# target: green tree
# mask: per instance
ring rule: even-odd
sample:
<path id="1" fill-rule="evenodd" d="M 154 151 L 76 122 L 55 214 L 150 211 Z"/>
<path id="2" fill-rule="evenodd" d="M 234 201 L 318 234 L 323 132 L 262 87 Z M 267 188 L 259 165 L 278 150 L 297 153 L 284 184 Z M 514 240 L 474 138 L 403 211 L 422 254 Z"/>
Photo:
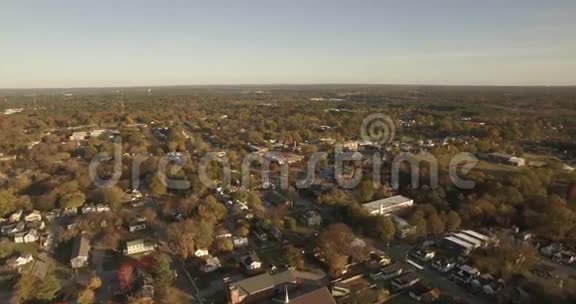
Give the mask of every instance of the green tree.
<path id="1" fill-rule="evenodd" d="M 113 186 L 111 187 L 102 189 L 102 193 L 103 201 L 108 204 L 109 204 L 114 208 L 118 206 L 123 201 L 125 197 L 125 193 L 117 186 Z"/>
<path id="2" fill-rule="evenodd" d="M 173 284 L 174 278 L 171 266 L 171 258 L 166 254 L 162 253 L 154 256 L 155 265 L 152 273 L 154 281 L 155 292 L 161 296 L 165 296 L 167 294 L 169 287 Z"/>
<path id="3" fill-rule="evenodd" d="M 368 230 L 370 231 L 373 236 L 378 238 L 387 242 L 391 241 L 394 237 L 396 232 L 395 226 L 392 220 L 389 216 L 374 216 L 370 218 Z"/>
<path id="4" fill-rule="evenodd" d="M 262 202 L 260 196 L 256 193 L 252 192 L 248 192 L 247 195 L 247 203 L 249 208 L 256 210 L 262 210 Z"/>
<path id="5" fill-rule="evenodd" d="M 152 178 L 149 179 L 148 187 L 150 191 L 153 195 L 158 196 L 164 195 L 168 192 L 167 191 L 165 183 L 158 174 L 153 174 Z"/>
<path id="6" fill-rule="evenodd" d="M 460 228 L 461 223 L 461 219 L 458 213 L 454 211 L 449 211 L 446 217 L 445 226 L 446 230 L 450 231 L 454 231 Z"/>
<path id="7" fill-rule="evenodd" d="M 216 249 L 220 252 L 229 252 L 233 250 L 234 249 L 234 245 L 231 239 L 229 238 L 218 238 L 215 242 Z"/>
<path id="8" fill-rule="evenodd" d="M 227 214 L 227 210 L 225 206 L 217 201 L 213 196 L 209 195 L 205 200 L 203 204 L 198 207 L 198 215 L 205 221 L 213 223 L 217 223 L 225 218 Z"/>
<path id="9" fill-rule="evenodd" d="M 76 208 L 81 207 L 84 203 L 86 199 L 86 196 L 80 191 L 76 191 L 74 192 L 65 194 L 60 198 L 59 203 L 61 208 Z"/>
<path id="10" fill-rule="evenodd" d="M 16 203 L 17 199 L 12 193 L 12 192 L 5 190 L 0 190 L 0 216 L 4 217 L 5 216 L 15 211 L 16 209 Z"/>
<path id="11" fill-rule="evenodd" d="M 289 245 L 285 252 L 287 253 L 285 255 L 287 263 L 292 267 L 296 267 L 294 268 L 301 270 L 304 268 L 304 259 L 303 250 L 299 248 Z"/>
<path id="12" fill-rule="evenodd" d="M 194 221 L 193 227 L 194 231 L 194 241 L 197 247 L 201 249 L 205 249 L 210 247 L 213 241 L 214 228 L 213 224 L 200 220 L 196 220 L 198 221 Z"/>
<path id="13" fill-rule="evenodd" d="M 170 241 L 170 246 L 173 252 L 184 260 L 193 255 L 195 251 L 195 225 L 193 220 L 184 220 L 186 221 L 171 224 L 168 228 L 168 234 Z"/>
<path id="14" fill-rule="evenodd" d="M 35 300 L 38 301 L 49 301 L 54 299 L 54 297 L 61 287 L 59 281 L 51 271 L 42 280 L 29 273 L 22 274 L 15 287 L 14 298 L 20 302 L 26 302 Z"/>
<path id="15" fill-rule="evenodd" d="M 438 235 L 444 232 L 445 228 L 445 225 L 441 217 L 435 212 L 428 216 L 427 223 L 427 232 L 434 235 Z"/>
<path id="16" fill-rule="evenodd" d="M 367 202 L 371 200 L 375 192 L 374 185 L 371 179 L 366 179 L 361 182 L 357 191 L 357 194 L 361 202 Z"/>

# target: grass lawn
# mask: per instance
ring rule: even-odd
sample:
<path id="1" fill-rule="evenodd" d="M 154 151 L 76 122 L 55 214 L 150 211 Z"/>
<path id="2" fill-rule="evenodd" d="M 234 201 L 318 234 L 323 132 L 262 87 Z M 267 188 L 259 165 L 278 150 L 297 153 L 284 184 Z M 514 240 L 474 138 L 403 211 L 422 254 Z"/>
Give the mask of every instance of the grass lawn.
<path id="1" fill-rule="evenodd" d="M 273 247 L 274 248 L 269 248 L 258 251 L 257 250 L 257 254 L 260 259 L 264 265 L 268 265 L 272 264 L 277 265 L 283 265 L 287 264 L 287 262 L 284 255 L 285 251 L 282 247 L 277 248 Z"/>
<path id="2" fill-rule="evenodd" d="M 38 245 L 35 243 L 16 243 L 8 241 L 0 243 L 0 259 L 5 258 L 6 258 L 17 252 L 30 253 L 35 256 L 38 250 Z"/>

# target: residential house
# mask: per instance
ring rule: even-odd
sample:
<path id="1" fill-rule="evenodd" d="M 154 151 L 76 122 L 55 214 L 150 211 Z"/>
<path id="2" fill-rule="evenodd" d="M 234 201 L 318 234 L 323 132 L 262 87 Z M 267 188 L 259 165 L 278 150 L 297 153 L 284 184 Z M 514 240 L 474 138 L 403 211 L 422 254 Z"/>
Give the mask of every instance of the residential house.
<path id="1" fill-rule="evenodd" d="M 21 210 L 17 210 L 17 211 L 11 214 L 9 218 L 9 222 L 16 222 L 20 221 L 21 218 L 23 214 L 23 211 Z"/>
<path id="2" fill-rule="evenodd" d="M 206 257 L 210 255 L 209 251 L 206 249 L 197 249 L 194 253 L 195 256 L 198 257 Z"/>
<path id="3" fill-rule="evenodd" d="M 44 222 L 45 221 L 30 221 L 32 222 L 27 222 L 25 223 L 26 229 L 34 229 L 39 231 L 44 230 L 46 226 Z"/>
<path id="4" fill-rule="evenodd" d="M 40 211 L 36 210 L 32 210 L 24 215 L 24 221 L 27 222 L 38 222 L 42 221 L 42 215 Z"/>
<path id="5" fill-rule="evenodd" d="M 409 257 L 418 261 L 428 261 L 432 260 L 435 256 L 435 251 L 430 248 L 419 248 L 414 250 L 409 253 Z"/>
<path id="6" fill-rule="evenodd" d="M 301 217 L 301 223 L 309 227 L 317 227 L 321 225 L 322 221 L 322 217 L 320 213 L 314 210 L 307 210 Z"/>
<path id="7" fill-rule="evenodd" d="M 247 237 L 238 236 L 234 236 L 232 237 L 232 241 L 233 243 L 235 248 L 239 248 L 247 246 L 249 241 Z"/>
<path id="8" fill-rule="evenodd" d="M 76 237 L 73 248 L 71 257 L 70 262 L 72 268 L 79 268 L 84 267 L 87 263 L 89 258 L 90 246 L 90 242 L 86 235 L 83 235 Z"/>
<path id="9" fill-rule="evenodd" d="M 276 162 L 280 165 L 288 164 L 288 165 L 297 163 L 303 160 L 305 156 L 294 154 L 295 153 L 277 152 L 268 152 L 263 155 L 265 159 L 271 162 Z"/>
<path id="10" fill-rule="evenodd" d="M 241 257 L 240 260 L 241 265 L 242 265 L 247 272 L 251 273 L 260 271 L 262 268 L 262 263 L 258 257 L 254 252 L 253 252 L 249 254 Z"/>
<path id="11" fill-rule="evenodd" d="M 67 208 L 63 210 L 62 215 L 67 216 L 74 216 L 78 214 L 78 208 Z"/>
<path id="12" fill-rule="evenodd" d="M 59 209 L 52 209 L 44 214 L 44 217 L 49 221 L 53 221 L 58 218 L 59 218 L 61 214 L 61 210 Z"/>
<path id="13" fill-rule="evenodd" d="M 223 227 L 218 227 L 215 232 L 214 237 L 214 238 L 218 239 L 225 238 L 231 238 L 232 236 L 232 235 L 229 230 Z"/>
<path id="14" fill-rule="evenodd" d="M 266 147 L 258 146 L 254 145 L 247 143 L 249 144 L 245 144 L 245 149 L 249 152 L 258 152 L 263 153 L 268 151 L 269 149 Z"/>
<path id="15" fill-rule="evenodd" d="M 446 273 L 450 271 L 456 266 L 456 262 L 455 260 L 447 259 L 441 259 L 441 258 L 433 261 L 431 265 L 434 269 L 443 273 Z"/>
<path id="16" fill-rule="evenodd" d="M 477 278 L 480 274 L 480 272 L 475 268 L 471 266 L 467 265 L 461 265 L 459 266 L 454 268 L 452 272 L 451 271 L 450 279 L 456 281 L 460 283 L 467 284 L 471 283 L 471 281 Z"/>
<path id="17" fill-rule="evenodd" d="M 414 203 L 412 199 L 399 195 L 392 197 L 378 200 L 363 204 L 362 207 L 368 211 L 372 215 L 385 215 L 397 212 L 412 207 Z"/>
<path id="18" fill-rule="evenodd" d="M 386 266 L 382 267 L 378 270 L 370 274 L 371 279 L 387 280 L 391 279 L 400 275 L 403 273 L 403 268 L 401 263 L 399 262 L 393 262 Z"/>
<path id="19" fill-rule="evenodd" d="M 107 212 L 111 210 L 110 207 L 104 204 L 96 204 L 95 207 L 95 211 L 98 212 Z"/>
<path id="20" fill-rule="evenodd" d="M 368 257 L 368 259 L 364 262 L 367 268 L 372 270 L 376 270 L 389 264 L 390 264 L 391 260 L 390 258 L 381 252 L 371 252 Z"/>
<path id="21" fill-rule="evenodd" d="M 73 132 L 72 135 L 69 136 L 69 140 L 72 141 L 81 141 L 85 140 L 88 136 L 88 132 L 84 131 L 79 131 L 81 132 Z"/>
<path id="22" fill-rule="evenodd" d="M 421 280 L 420 276 L 414 272 L 407 272 L 396 278 L 391 281 L 391 285 L 392 289 L 397 291 L 404 290 L 405 290 L 413 286 Z"/>
<path id="23" fill-rule="evenodd" d="M 359 146 L 359 142 L 357 141 L 347 141 L 343 142 L 339 145 L 343 148 L 342 149 L 350 151 L 357 151 Z"/>
<path id="24" fill-rule="evenodd" d="M 27 264 L 28 264 L 34 260 L 33 256 L 29 253 L 24 253 L 17 257 L 7 262 L 7 263 L 11 268 L 16 269 L 17 269 Z"/>
<path id="25" fill-rule="evenodd" d="M 87 204 L 86 204 L 82 206 L 81 209 L 82 214 L 87 214 L 91 213 L 96 212 L 96 210 L 95 206 Z"/>
<path id="26" fill-rule="evenodd" d="M 11 222 L 2 226 L 1 231 L 3 235 L 9 236 L 14 235 L 14 234 L 23 232 L 26 228 L 26 225 L 24 221 L 19 221 L 21 222 Z"/>
<path id="27" fill-rule="evenodd" d="M 144 230 L 148 227 L 147 226 L 146 218 L 140 217 L 138 218 L 136 218 L 129 221 L 128 226 L 129 231 L 132 232 Z"/>
<path id="28" fill-rule="evenodd" d="M 217 270 L 221 268 L 221 264 L 220 260 L 216 257 L 209 256 L 205 261 L 205 265 L 204 263 L 200 268 L 201 271 L 205 273 L 209 273 Z"/>
<path id="29" fill-rule="evenodd" d="M 527 162 L 524 158 L 517 157 L 515 156 L 502 153 L 477 153 L 478 158 L 479 158 L 483 160 L 491 161 L 500 163 L 515 166 L 525 166 Z"/>
<path id="30" fill-rule="evenodd" d="M 124 249 L 124 254 L 128 255 L 135 254 L 145 253 L 156 250 L 156 245 L 154 242 L 143 240 L 145 239 L 137 239 L 130 241 L 126 242 Z"/>
<path id="31" fill-rule="evenodd" d="M 30 243 L 35 242 L 37 241 L 39 236 L 38 235 L 37 231 L 34 229 L 29 229 L 31 230 L 21 232 L 14 234 L 14 242 L 19 243 Z"/>

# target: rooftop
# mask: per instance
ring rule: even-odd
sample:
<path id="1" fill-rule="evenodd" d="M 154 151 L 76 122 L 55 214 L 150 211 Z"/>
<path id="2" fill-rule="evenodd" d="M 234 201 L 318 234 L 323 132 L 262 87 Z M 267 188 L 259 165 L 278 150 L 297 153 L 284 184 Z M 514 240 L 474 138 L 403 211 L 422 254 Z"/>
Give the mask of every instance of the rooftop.
<path id="1" fill-rule="evenodd" d="M 406 203 L 413 201 L 412 199 L 405 197 L 401 195 L 397 195 L 389 198 L 386 198 L 378 200 L 363 204 L 362 206 L 365 208 L 372 210 L 376 210 L 383 206 L 385 208 Z"/>

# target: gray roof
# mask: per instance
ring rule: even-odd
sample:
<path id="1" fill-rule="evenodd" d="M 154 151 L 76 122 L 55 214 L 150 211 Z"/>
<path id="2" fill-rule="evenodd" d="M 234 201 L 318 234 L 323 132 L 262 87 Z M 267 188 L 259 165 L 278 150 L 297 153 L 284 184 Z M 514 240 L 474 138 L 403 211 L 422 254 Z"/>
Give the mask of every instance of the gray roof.
<path id="1" fill-rule="evenodd" d="M 280 272 L 273 275 L 272 274 L 272 278 L 276 286 L 281 285 L 283 285 L 289 283 L 293 283 L 297 280 L 296 276 L 292 270 L 285 270 L 287 271 Z"/>
<path id="2" fill-rule="evenodd" d="M 336 304 L 336 302 L 332 296 L 329 290 L 325 287 L 322 288 L 309 292 L 290 300 L 289 304 Z"/>
<path id="3" fill-rule="evenodd" d="M 243 291 L 244 293 L 249 295 L 261 292 L 265 290 L 271 289 L 288 283 L 292 283 L 296 282 L 296 277 L 293 271 L 288 270 L 286 271 L 280 272 L 273 275 L 266 273 L 251 277 L 232 283 L 232 285 L 237 287 Z"/>
<path id="4" fill-rule="evenodd" d="M 232 284 L 242 290 L 246 294 L 254 294 L 265 290 L 274 288 L 275 284 L 273 279 L 271 275 L 267 273 L 263 274 L 241 280 Z"/>
<path id="5" fill-rule="evenodd" d="M 83 256 L 87 257 L 89 253 L 90 249 L 90 242 L 86 236 L 82 234 L 82 236 L 77 237 L 74 243 L 74 245 L 72 253 L 72 258 Z"/>
<path id="6" fill-rule="evenodd" d="M 380 208 L 380 206 L 381 206 L 385 208 L 390 207 L 411 201 L 412 201 L 412 199 L 405 197 L 401 195 L 397 195 L 389 198 L 386 198 L 378 200 L 363 204 L 362 206 L 367 209 L 372 210 L 376 210 Z"/>

